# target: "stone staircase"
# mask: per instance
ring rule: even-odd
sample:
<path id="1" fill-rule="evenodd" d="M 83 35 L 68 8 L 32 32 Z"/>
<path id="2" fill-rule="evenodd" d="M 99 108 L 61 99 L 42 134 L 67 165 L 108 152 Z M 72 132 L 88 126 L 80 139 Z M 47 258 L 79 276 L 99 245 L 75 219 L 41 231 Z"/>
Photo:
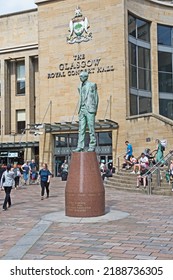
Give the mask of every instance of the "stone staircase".
<path id="1" fill-rule="evenodd" d="M 114 174 L 113 173 L 113 177 L 108 178 L 104 181 L 105 189 L 109 187 L 110 188 L 114 188 L 118 190 L 125 191 L 133 192 L 142 193 L 148 194 L 148 188 L 147 186 L 145 190 L 142 185 L 138 188 L 136 188 L 137 182 L 136 183 L 137 174 L 130 174 L 131 170 L 121 170 Z M 157 186 L 157 179 L 156 174 L 153 174 L 152 177 L 151 190 L 153 195 L 163 195 L 172 196 L 173 194 L 172 189 L 172 185 L 167 182 L 165 178 L 166 170 L 164 167 L 161 171 L 162 180 L 161 181 L 161 186 Z"/>

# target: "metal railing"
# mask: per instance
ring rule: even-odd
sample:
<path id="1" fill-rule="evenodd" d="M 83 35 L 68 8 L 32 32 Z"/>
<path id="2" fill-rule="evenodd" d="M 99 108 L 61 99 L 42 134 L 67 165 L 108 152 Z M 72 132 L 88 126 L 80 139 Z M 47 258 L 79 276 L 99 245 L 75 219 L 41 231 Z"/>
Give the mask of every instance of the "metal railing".
<path id="1" fill-rule="evenodd" d="M 152 176 L 156 171 L 157 173 L 157 186 L 160 187 L 161 185 L 161 176 L 160 169 L 162 166 L 164 161 L 164 165 L 168 162 L 173 155 L 173 151 L 170 151 L 169 153 L 158 162 L 154 165 L 148 169 L 148 171 L 141 177 L 147 176 L 148 181 L 148 185 L 147 192 L 150 196 L 152 193 Z"/>
<path id="2" fill-rule="evenodd" d="M 117 171 L 121 170 L 120 169 L 120 159 L 124 154 L 125 156 L 125 152 L 124 152 L 118 156 L 117 159 Z"/>

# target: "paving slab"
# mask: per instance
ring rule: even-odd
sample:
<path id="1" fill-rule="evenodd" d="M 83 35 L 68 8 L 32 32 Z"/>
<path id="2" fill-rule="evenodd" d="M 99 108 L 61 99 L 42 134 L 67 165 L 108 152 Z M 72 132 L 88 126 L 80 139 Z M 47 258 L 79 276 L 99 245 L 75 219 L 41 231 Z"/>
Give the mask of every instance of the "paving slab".
<path id="1" fill-rule="evenodd" d="M 150 260 L 155 259 L 173 259 L 173 196 L 155 196 L 144 194 L 130 192 L 118 191 L 112 188 L 105 187 L 106 202 L 106 212 L 103 216 L 87 218 L 81 218 L 67 217 L 65 214 L 65 188 L 66 182 L 60 180 L 60 178 L 52 178 L 50 189 L 50 199 L 40 200 L 40 186 L 36 185 L 31 185 L 23 187 L 17 190 L 12 189 L 12 207 L 5 211 L 0 210 L 0 259 L 46 260 L 51 259 L 60 260 L 93 259 L 97 260 L 106 259 L 104 260 L 130 259 L 141 260 L 146 259 Z M 0 191 L 0 203 L 2 207 L 4 196 L 4 191 Z"/>

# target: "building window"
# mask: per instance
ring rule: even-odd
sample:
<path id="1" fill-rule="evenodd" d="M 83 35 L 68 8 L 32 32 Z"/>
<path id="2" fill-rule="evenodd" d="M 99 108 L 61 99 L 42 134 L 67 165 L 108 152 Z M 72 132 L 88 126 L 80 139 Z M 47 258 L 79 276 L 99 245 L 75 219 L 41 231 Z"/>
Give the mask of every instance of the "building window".
<path id="1" fill-rule="evenodd" d="M 128 22 L 128 32 L 130 36 L 132 36 L 136 39 L 142 40 L 148 42 L 150 42 L 150 26 L 148 22 L 138 18 L 130 14 L 129 13 Z"/>
<path id="2" fill-rule="evenodd" d="M 167 26 L 159 25 L 157 26 L 158 50 L 158 78 L 159 86 L 158 84 L 159 90 L 159 113 L 164 116 L 168 118 L 173 119 L 173 27 Z"/>
<path id="3" fill-rule="evenodd" d="M 17 74 L 16 72 L 17 86 L 17 95 L 24 95 L 25 93 L 25 62 L 23 61 L 18 61 L 16 64 L 16 68 Z"/>
<path id="4" fill-rule="evenodd" d="M 101 146 L 112 146 L 112 132 L 99 132 L 98 135 L 98 145 Z"/>
<path id="5" fill-rule="evenodd" d="M 26 125 L 26 115 L 25 110 L 17 110 L 16 113 L 16 118 L 17 122 L 16 120 L 17 128 L 17 133 L 20 134 L 24 132 Z"/>
<path id="6" fill-rule="evenodd" d="M 163 25 L 158 25 L 157 27 L 157 31 L 158 35 L 157 33 L 158 43 L 159 45 L 172 46 L 173 42 L 173 32 L 172 27 Z"/>
<path id="7" fill-rule="evenodd" d="M 55 147 L 61 148 L 62 147 L 67 147 L 68 134 L 67 136 L 67 134 L 65 135 L 60 135 L 55 137 Z"/>
<path id="8" fill-rule="evenodd" d="M 152 111 L 151 76 L 151 69 L 150 46 L 150 24 L 143 20 L 137 18 L 131 15 L 130 14 L 128 19 L 129 29 L 128 27 L 129 35 L 129 81 L 130 103 L 130 115 L 136 115 L 148 113 Z"/>

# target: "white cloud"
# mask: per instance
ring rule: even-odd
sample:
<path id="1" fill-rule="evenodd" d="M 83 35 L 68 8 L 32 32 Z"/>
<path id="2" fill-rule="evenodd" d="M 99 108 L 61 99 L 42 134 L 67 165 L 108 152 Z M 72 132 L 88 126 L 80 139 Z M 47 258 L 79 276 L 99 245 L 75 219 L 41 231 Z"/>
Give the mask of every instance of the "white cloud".
<path id="1" fill-rule="evenodd" d="M 0 0 L 0 15 L 5 14 L 11 13 L 24 10 L 35 8 L 38 6 L 36 5 L 35 4 L 35 0 L 22 0 L 24 1 L 18 0 Z"/>

